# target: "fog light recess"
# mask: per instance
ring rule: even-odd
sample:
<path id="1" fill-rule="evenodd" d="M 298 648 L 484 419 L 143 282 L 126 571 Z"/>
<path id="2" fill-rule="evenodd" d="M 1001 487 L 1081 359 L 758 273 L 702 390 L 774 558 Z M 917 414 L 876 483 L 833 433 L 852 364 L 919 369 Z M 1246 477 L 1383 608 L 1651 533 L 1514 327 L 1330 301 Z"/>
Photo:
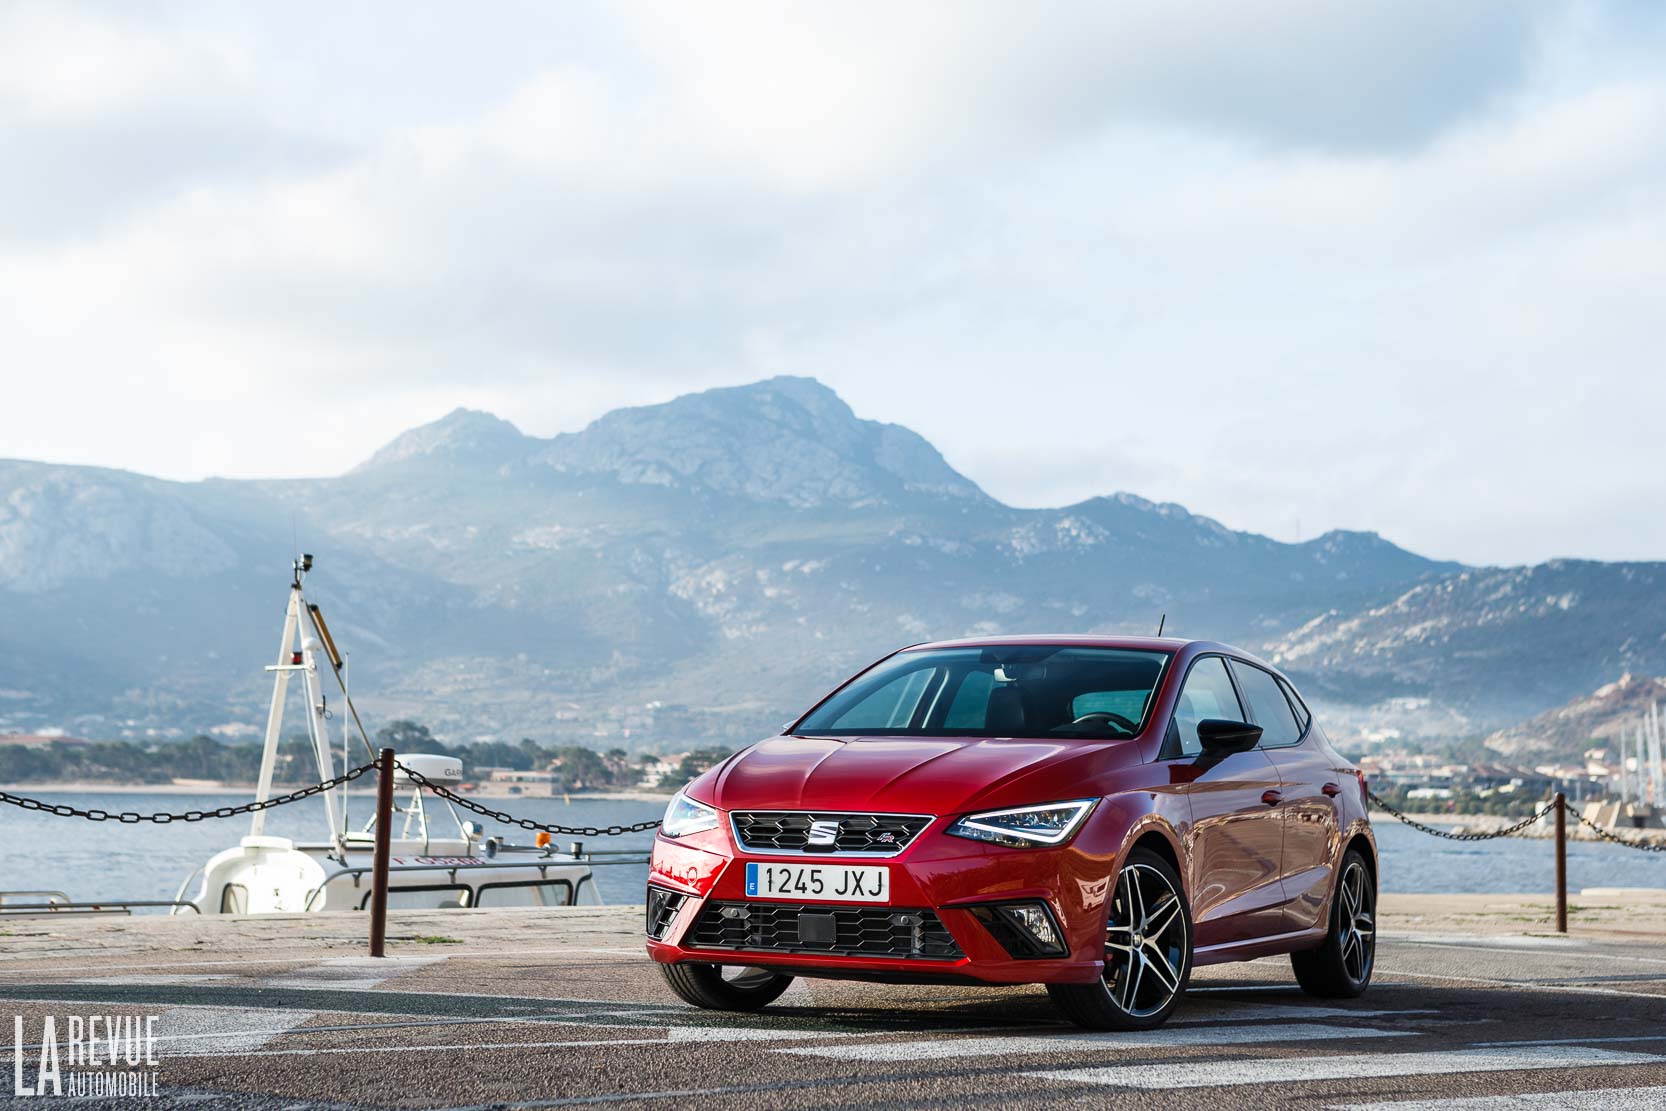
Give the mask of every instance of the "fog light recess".
<path id="1" fill-rule="evenodd" d="M 1010 903 L 978 905 L 967 908 L 1001 946 L 1015 959 L 1036 959 L 1064 956 L 1067 952 L 1062 932 L 1048 904 L 1041 900 Z"/>
<path id="2" fill-rule="evenodd" d="M 685 894 L 673 891 L 650 884 L 647 889 L 647 910 L 646 933 L 651 939 L 660 940 L 664 938 L 687 898 Z"/>

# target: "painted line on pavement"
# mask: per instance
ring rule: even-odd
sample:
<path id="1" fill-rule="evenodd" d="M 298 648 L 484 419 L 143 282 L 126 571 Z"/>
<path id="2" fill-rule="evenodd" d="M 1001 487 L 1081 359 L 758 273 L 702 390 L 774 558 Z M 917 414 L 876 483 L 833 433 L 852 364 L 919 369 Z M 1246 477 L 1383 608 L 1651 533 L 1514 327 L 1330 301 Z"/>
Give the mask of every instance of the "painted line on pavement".
<path id="1" fill-rule="evenodd" d="M 1268 1004 L 1251 1001 L 1231 1002 L 1201 1001 L 1192 1005 L 1184 997 L 1166 1025 L 1171 1026 L 1221 1021 L 1252 1020 L 1292 1020 L 1322 1018 L 1360 1019 L 1372 1017 L 1415 1016 L 1439 1014 L 1438 1009 L 1355 1009 L 1336 1007 Z"/>
<path id="2" fill-rule="evenodd" d="M 1487 944 L 1483 942 L 1445 940 L 1435 935 L 1394 936 L 1383 932 L 1378 939 L 1405 944 L 1447 949 L 1469 949 L 1494 953 L 1508 953 L 1544 957 L 1565 955 L 1583 960 L 1597 960 L 1627 963 L 1666 964 L 1666 958 L 1637 956 L 1592 951 L 1589 947 L 1590 943 L 1577 939 L 1571 940 L 1565 944 L 1553 944 L 1548 938 L 1542 947 L 1521 947 L 1522 938 L 1507 939 L 1509 944 Z"/>
<path id="3" fill-rule="evenodd" d="M 173 1052 L 169 1057 L 202 1057 L 235 1054 L 239 1056 L 293 1056 L 415 1052 L 480 1051 L 507 1049 L 560 1048 L 660 1045 L 665 1046 L 680 1046 L 703 1043 L 836 1037 L 841 1035 L 796 1031 L 767 1032 L 748 1028 L 669 1028 L 663 1037 L 620 1039 L 591 1039 L 529 1042 L 469 1043 L 450 1045 L 419 1044 L 371 1046 L 226 1049 L 220 1048 L 205 1052 Z M 277 1032 L 305 1034 L 312 1032 L 308 1027 Z"/>
<path id="4" fill-rule="evenodd" d="M 315 1012 L 303 1010 L 219 1007 L 169 1007 L 158 1013 L 158 1041 L 191 1039 L 213 1043 L 212 1055 L 241 1054 L 254 1051 L 312 1018 Z"/>
<path id="5" fill-rule="evenodd" d="M 160 971 L 204 967 L 239 967 L 257 965 L 288 964 L 304 965 L 318 960 L 316 953 L 303 956 L 272 958 L 194 960 L 181 962 L 103 965 L 103 971 Z M 45 955 L 37 951 L 21 951 L 11 954 L 0 954 L 0 964 L 34 961 L 45 963 L 46 968 L 0 968 L 0 976 L 24 975 L 54 968 L 63 958 L 63 954 Z M 514 955 L 611 955 L 644 956 L 644 950 L 637 948 L 569 947 L 553 949 L 513 949 Z M 377 959 L 386 962 L 405 962 L 441 960 L 492 960 L 502 956 L 503 950 L 492 950 L 450 952 L 438 958 L 415 955 L 392 955 Z M 488 945 L 488 941 L 481 941 L 473 944 Z"/>
<path id="6" fill-rule="evenodd" d="M 1366 1104 L 1331 1105 L 1335 1108 L 1356 1111 L 1495 1111 L 1502 1108 L 1552 1106 L 1563 1111 L 1610 1111 L 1617 1107 L 1646 1111 L 1661 1111 L 1666 1108 L 1666 1087 L 1645 1087 L 1521 1093 L 1522 1094 L 1430 1100 L 1415 1100 Z"/>
<path id="7" fill-rule="evenodd" d="M 1146 1031 L 1002 1038 L 976 1037 L 924 1041 L 896 1041 L 809 1047 L 788 1047 L 771 1051 L 776 1053 L 868 1062 L 882 1062 L 1026 1054 L 1295 1042 L 1317 1040 L 1393 1037 L 1408 1036 L 1405 1031 L 1309 1024 L 1254 1024 L 1235 1029 L 1212 1027 L 1167 1027 Z"/>
<path id="8" fill-rule="evenodd" d="M 1196 1088 L 1425 1075 L 1666 1064 L 1666 1056 L 1579 1047 L 1548 1047 L 1520 1050 L 1495 1049 L 1255 1059 L 1224 1061 L 1189 1060 L 1177 1062 L 1025 1072 L 1026 1076 L 1057 1081 L 1141 1089 Z"/>
<path id="9" fill-rule="evenodd" d="M 1444 975 L 1403 970 L 1389 970 L 1389 974 L 1417 979 L 1431 980 L 1507 988 L 1518 991 L 1543 991 L 1647 999 L 1657 1001 L 1666 1000 L 1666 993 L 1629 992 L 1612 989 L 1563 984 L 1475 977 Z"/>
<path id="10" fill-rule="evenodd" d="M 1666 1041 L 1666 1032 L 1658 1034 L 1646 1035 L 1587 1037 L 1583 1038 L 1539 1039 L 1523 1039 L 1503 1041 L 1475 1042 L 1471 1044 L 1475 1047 L 1528 1047 L 1546 1045 L 1588 1045 L 1602 1043 L 1624 1043 Z"/>

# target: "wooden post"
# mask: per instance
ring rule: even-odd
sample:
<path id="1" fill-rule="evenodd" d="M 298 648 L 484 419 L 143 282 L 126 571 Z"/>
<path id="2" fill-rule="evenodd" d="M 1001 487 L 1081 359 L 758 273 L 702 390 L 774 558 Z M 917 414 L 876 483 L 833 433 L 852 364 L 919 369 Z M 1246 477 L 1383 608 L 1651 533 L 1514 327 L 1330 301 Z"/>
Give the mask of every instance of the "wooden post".
<path id="1" fill-rule="evenodd" d="M 1554 797 L 1555 813 L 1556 931 L 1562 933 L 1567 933 L 1566 821 L 1566 798 L 1564 792 L 1557 792 Z"/>
<path id="2" fill-rule="evenodd" d="M 377 759 L 378 777 L 371 903 L 370 908 L 370 957 L 379 958 L 385 956 L 385 939 L 387 900 L 391 847 L 390 842 L 393 817 L 394 772 L 395 753 L 392 748 L 382 748 Z"/>

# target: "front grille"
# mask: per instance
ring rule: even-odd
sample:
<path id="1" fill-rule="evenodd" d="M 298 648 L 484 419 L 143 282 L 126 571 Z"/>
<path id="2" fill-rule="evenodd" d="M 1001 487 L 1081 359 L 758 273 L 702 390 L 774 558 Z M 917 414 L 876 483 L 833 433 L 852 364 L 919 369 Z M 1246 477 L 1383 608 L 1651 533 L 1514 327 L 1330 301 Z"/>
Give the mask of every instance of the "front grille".
<path id="1" fill-rule="evenodd" d="M 938 916 L 933 911 L 880 907 L 821 906 L 754 902 L 708 904 L 683 942 L 694 948 L 829 954 L 903 959 L 956 960 L 962 956 L 961 950 Z M 811 933 L 824 932 L 830 916 L 832 941 L 810 942 L 800 936 L 800 914 L 817 919 Z"/>
<path id="2" fill-rule="evenodd" d="M 647 889 L 646 906 L 646 932 L 649 937 L 656 940 L 662 940 L 686 900 L 686 895 L 650 884 Z"/>
<path id="3" fill-rule="evenodd" d="M 912 815 L 782 811 L 736 811 L 732 816 L 734 832 L 741 849 L 752 852 L 783 853 L 896 855 L 932 822 L 931 816 Z M 836 823 L 837 831 L 831 845 L 810 843 L 812 824 Z"/>

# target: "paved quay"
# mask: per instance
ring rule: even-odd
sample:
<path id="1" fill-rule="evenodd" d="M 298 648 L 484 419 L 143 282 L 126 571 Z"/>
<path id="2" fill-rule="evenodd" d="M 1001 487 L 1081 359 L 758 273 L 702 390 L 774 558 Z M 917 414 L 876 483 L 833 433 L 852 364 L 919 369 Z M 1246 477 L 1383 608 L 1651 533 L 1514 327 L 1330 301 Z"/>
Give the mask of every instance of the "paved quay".
<path id="1" fill-rule="evenodd" d="M 1088 1034 L 1060 1022 L 1042 990 L 900 987 L 799 980 L 774 1008 L 754 1016 L 694 1011 L 672 997 L 640 950 L 640 908 L 390 912 L 388 959 L 364 956 L 363 916 L 0 919 L 0 1015 L 22 1016 L 25 1077 L 33 1077 L 43 1021 L 90 1015 L 156 1017 L 159 1096 L 129 1105 L 276 1108 L 555 1106 L 936 1107 L 975 1101 L 990 1106 L 1288 1107 L 1503 1108 L 1666 1107 L 1666 892 L 1593 891 L 1574 897 L 1570 935 L 1553 935 L 1548 898 L 1511 896 L 1383 896 L 1376 984 L 1361 1001 L 1315 1001 L 1296 989 L 1285 958 L 1198 970 L 1188 997 L 1168 1027 L 1142 1034 Z M 4 1022 L 0 1090 L 11 1091 L 14 1022 Z"/>

